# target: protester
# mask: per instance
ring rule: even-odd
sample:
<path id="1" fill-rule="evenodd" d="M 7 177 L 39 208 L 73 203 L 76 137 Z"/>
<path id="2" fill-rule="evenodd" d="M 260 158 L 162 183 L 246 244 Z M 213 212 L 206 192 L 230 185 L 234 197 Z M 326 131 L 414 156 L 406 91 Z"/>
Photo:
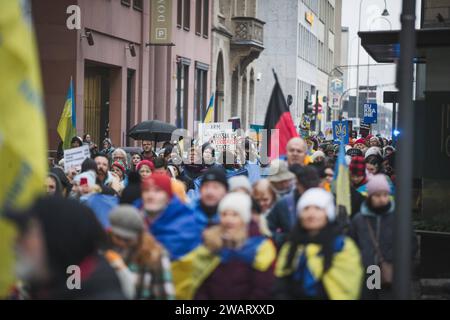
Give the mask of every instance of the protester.
<path id="1" fill-rule="evenodd" d="M 307 299 L 340 300 L 354 300 L 359 298 L 362 282 L 363 272 L 360 254 L 354 242 L 349 238 L 340 234 L 333 224 L 336 218 L 333 196 L 328 192 L 319 188 L 312 188 L 305 192 L 300 199 L 296 208 L 297 216 L 294 227 L 287 243 L 282 248 L 276 266 L 275 273 L 277 277 L 274 292 L 275 299 Z"/>
<path id="2" fill-rule="evenodd" d="M 278 201 L 268 215 L 267 219 L 269 228 L 272 234 L 273 239 L 278 248 L 286 241 L 286 237 L 291 231 L 295 224 L 296 208 L 296 204 L 305 191 L 311 188 L 317 188 L 321 182 L 317 171 L 313 166 L 302 167 L 298 165 L 292 166 L 292 170 L 295 172 L 296 178 L 296 185 L 295 189 Z"/>
<path id="3" fill-rule="evenodd" d="M 169 253 L 172 260 L 180 258 L 191 251 L 198 246 L 201 240 L 202 227 L 198 222 L 192 210 L 178 199 L 174 194 L 172 190 L 170 178 L 166 175 L 160 174 L 155 174 L 142 181 L 142 208 L 149 231 L 165 248 Z"/>
<path id="4" fill-rule="evenodd" d="M 307 156 L 307 145 L 305 141 L 301 138 L 299 137 L 295 137 L 290 140 L 287 144 L 286 148 L 287 152 L 287 162 L 289 166 L 296 164 L 303 166 L 309 163 L 310 159 Z"/>
<path id="5" fill-rule="evenodd" d="M 189 200 L 186 193 L 186 188 L 184 183 L 176 179 L 172 178 L 171 180 L 171 184 L 173 192 L 183 203 L 187 203 L 190 201 Z M 168 169 L 168 167 L 166 159 L 162 157 L 159 157 L 155 159 L 154 165 L 155 167 L 153 171 L 154 174 L 163 174 L 168 176 L 171 177 L 171 175 Z"/>
<path id="6" fill-rule="evenodd" d="M 83 142 L 81 138 L 77 136 L 74 136 L 71 140 L 71 148 L 77 148 L 82 146 L 83 144 Z"/>
<path id="7" fill-rule="evenodd" d="M 61 188 L 62 186 L 61 192 L 63 197 L 67 197 L 69 195 L 72 188 L 72 184 L 71 182 L 64 172 L 64 170 L 58 167 L 55 167 L 50 170 L 50 173 L 52 173 L 56 175 L 61 183 Z"/>
<path id="8" fill-rule="evenodd" d="M 103 148 L 101 151 L 101 153 L 106 155 L 108 158 L 109 159 L 111 158 L 112 154 L 114 151 L 115 150 L 112 144 L 112 143 L 111 139 L 107 138 L 103 140 Z"/>
<path id="9" fill-rule="evenodd" d="M 363 299 L 393 299 L 392 284 L 392 266 L 394 255 L 394 236 L 393 238 L 395 218 L 394 215 L 395 205 L 390 196 L 390 187 L 385 175 L 378 174 L 371 177 L 367 185 L 368 198 L 361 206 L 361 211 L 352 219 L 350 234 L 358 245 L 361 251 L 363 264 L 366 268 L 370 266 L 377 265 L 381 267 L 381 290 L 369 290 L 365 285 L 363 291 Z M 414 235 L 412 235 L 413 242 L 413 254 L 416 249 L 416 243 Z"/>
<path id="10" fill-rule="evenodd" d="M 231 177 L 228 182 L 229 182 L 229 192 L 242 192 L 248 195 L 251 195 L 252 191 L 252 187 L 249 180 L 246 176 L 241 175 L 239 176 Z"/>
<path id="11" fill-rule="evenodd" d="M 110 187 L 117 192 L 121 192 L 122 188 L 119 177 L 114 173 L 110 173 L 109 161 L 108 157 L 104 154 L 97 154 L 94 159 L 97 165 L 97 184 L 100 186 L 106 186 Z"/>
<path id="12" fill-rule="evenodd" d="M 368 195 L 367 194 L 366 185 L 367 184 L 366 169 L 365 161 L 363 157 L 356 156 L 354 157 L 353 157 L 349 166 L 351 184 L 356 190 L 364 196 Z"/>
<path id="13" fill-rule="evenodd" d="M 248 237 L 248 224 L 251 218 L 251 200 L 249 196 L 241 193 L 231 193 L 222 199 L 219 206 L 220 224 L 207 229 L 204 233 L 204 246 L 199 248 L 194 272 L 195 276 L 193 287 L 195 300 L 219 300 L 270 299 L 273 280 L 273 266 L 276 256 L 275 249 L 271 241 L 262 236 L 256 237 Z M 207 268 L 213 262 L 215 268 Z"/>
<path id="14" fill-rule="evenodd" d="M 50 172 L 47 177 L 45 185 L 47 194 L 49 195 L 62 196 L 62 185 L 58 176 L 54 173 Z"/>
<path id="15" fill-rule="evenodd" d="M 260 207 L 262 213 L 267 216 L 268 212 L 269 213 L 276 201 L 276 195 L 271 185 L 270 181 L 266 179 L 262 179 L 253 185 L 253 191 L 252 196 L 257 202 Z"/>
<path id="16" fill-rule="evenodd" d="M 272 161 L 269 168 L 269 172 L 268 179 L 271 184 L 273 189 L 277 195 L 277 200 L 281 199 L 284 196 L 290 193 L 294 187 L 295 174 L 290 171 L 286 162 L 282 160 L 277 159 Z"/>
<path id="17" fill-rule="evenodd" d="M 76 201 L 55 197 L 39 198 L 30 209 L 25 212 L 12 212 L 7 216 L 18 225 L 19 235 L 16 246 L 17 258 L 16 271 L 19 279 L 24 283 L 23 290 L 26 299 L 54 299 L 63 300 L 72 299 L 95 300 L 124 299 L 125 297 L 116 274 L 107 261 L 99 252 L 105 242 L 105 234 L 101 226 L 90 209 Z M 78 267 L 78 274 L 81 275 L 79 284 L 70 280 L 70 276 L 75 272 L 74 266 Z M 70 285 L 77 285 L 76 289 Z"/>
<path id="18" fill-rule="evenodd" d="M 217 224 L 219 221 L 217 210 L 219 203 L 227 193 L 229 189 L 229 185 L 224 170 L 220 168 L 210 168 L 205 174 L 202 179 L 199 191 L 200 198 L 192 202 L 192 208 L 197 219 L 200 224 L 204 228 L 211 225 Z"/>
<path id="19" fill-rule="evenodd" d="M 131 153 L 131 162 L 130 171 L 137 171 L 136 166 L 137 168 L 138 163 L 142 161 L 143 159 L 142 155 L 138 153 Z"/>
<path id="20" fill-rule="evenodd" d="M 132 285 L 130 294 L 131 299 L 143 300 L 167 300 L 174 299 L 175 294 L 170 267 L 170 261 L 168 254 L 160 243 L 150 234 L 146 232 L 144 220 L 138 210 L 132 206 L 128 205 L 121 205 L 112 211 L 109 218 L 111 227 L 109 235 L 110 237 L 111 249 L 106 251 L 105 255 L 116 270 L 124 288 L 128 288 L 130 281 Z"/>
<path id="21" fill-rule="evenodd" d="M 121 161 L 115 161 L 111 166 L 111 171 L 119 180 L 119 190 L 116 191 L 120 194 L 125 187 L 127 183 L 126 167 L 125 166 Z"/>
<path id="22" fill-rule="evenodd" d="M 324 152 L 320 151 L 316 151 L 312 154 L 311 159 L 313 163 L 323 163 L 325 159 L 325 155 Z"/>
<path id="23" fill-rule="evenodd" d="M 155 169 L 154 164 L 152 161 L 146 160 L 141 160 L 136 167 L 137 171 L 141 177 L 142 181 L 152 175 L 153 170 Z"/>
<path id="24" fill-rule="evenodd" d="M 383 168 L 382 165 L 383 159 L 378 153 L 376 154 L 372 154 L 367 156 L 368 151 L 366 154 L 365 162 L 366 164 L 366 170 L 369 175 L 375 175 L 381 173 Z"/>
<path id="25" fill-rule="evenodd" d="M 383 169 L 386 175 L 389 177 L 393 184 L 395 183 L 395 152 L 389 154 L 384 158 L 383 163 Z"/>
<path id="26" fill-rule="evenodd" d="M 354 146 L 353 147 L 362 151 L 363 155 L 367 149 L 366 142 L 364 138 L 359 138 L 354 142 Z"/>
<path id="27" fill-rule="evenodd" d="M 383 148 L 383 156 L 386 157 L 395 152 L 395 148 L 392 146 L 388 145 Z"/>
<path id="28" fill-rule="evenodd" d="M 115 162 L 121 162 L 125 169 L 125 172 L 128 168 L 128 161 L 127 154 L 123 149 L 119 148 L 116 148 L 112 153 L 112 161 Z"/>
<path id="29" fill-rule="evenodd" d="M 151 141 L 145 140 L 143 141 L 142 142 L 142 150 L 143 148 L 142 156 L 143 160 L 147 160 L 153 162 L 157 156 L 156 155 L 153 150 L 153 144 Z"/>
<path id="30" fill-rule="evenodd" d="M 93 142 L 90 134 L 86 133 L 83 137 L 83 143 L 84 145 L 88 145 L 89 147 L 91 157 L 98 153 L 98 146 Z"/>

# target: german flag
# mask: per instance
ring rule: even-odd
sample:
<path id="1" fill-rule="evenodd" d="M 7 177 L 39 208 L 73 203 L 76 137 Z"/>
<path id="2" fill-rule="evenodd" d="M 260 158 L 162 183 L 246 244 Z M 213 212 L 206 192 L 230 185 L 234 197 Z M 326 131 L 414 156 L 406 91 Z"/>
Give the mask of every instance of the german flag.
<path id="1" fill-rule="evenodd" d="M 289 140 L 294 137 L 298 137 L 299 135 L 296 129 L 284 95 L 275 72 L 274 70 L 275 83 L 266 113 L 264 127 L 267 131 L 267 137 L 262 137 L 268 141 L 267 148 L 267 154 L 270 159 L 273 159 L 286 154 L 286 146 Z M 271 129 L 278 129 L 278 133 L 273 135 L 271 133 Z"/>

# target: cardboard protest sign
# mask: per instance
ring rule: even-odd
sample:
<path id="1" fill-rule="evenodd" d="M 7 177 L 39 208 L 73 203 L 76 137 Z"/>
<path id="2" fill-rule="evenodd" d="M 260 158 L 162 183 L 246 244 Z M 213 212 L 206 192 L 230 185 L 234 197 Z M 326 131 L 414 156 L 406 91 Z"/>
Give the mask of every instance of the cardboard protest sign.
<path id="1" fill-rule="evenodd" d="M 80 169 L 82 164 L 85 159 L 90 157 L 90 152 L 89 147 L 88 145 L 84 145 L 81 147 L 64 150 L 64 168 L 66 172 L 71 168 L 75 168 Z"/>

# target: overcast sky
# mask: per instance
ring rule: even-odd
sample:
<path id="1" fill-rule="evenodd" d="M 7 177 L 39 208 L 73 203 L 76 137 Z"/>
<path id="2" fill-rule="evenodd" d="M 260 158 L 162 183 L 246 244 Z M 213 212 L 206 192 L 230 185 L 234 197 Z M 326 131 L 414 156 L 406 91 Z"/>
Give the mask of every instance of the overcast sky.
<path id="1" fill-rule="evenodd" d="M 361 15 L 361 31 L 388 30 L 392 27 L 392 30 L 399 30 L 401 26 L 400 19 L 402 0 L 386 0 L 388 10 L 391 15 L 381 18 L 381 14 L 384 10 L 385 0 L 362 0 Z M 349 65 L 356 65 L 357 61 L 358 39 L 357 35 L 358 27 L 358 19 L 360 0 L 343 0 L 342 11 L 342 26 L 349 27 Z M 372 67 L 371 65 L 369 75 L 369 85 L 382 85 L 395 83 L 395 66 L 380 66 Z M 349 83 L 348 88 L 352 88 L 356 87 L 356 68 L 352 68 L 349 77 Z M 360 85 L 367 85 L 367 67 L 360 67 Z M 360 64 L 368 64 L 368 55 L 362 46 L 360 49 Z M 422 0 L 417 0 L 417 13 L 421 12 L 419 9 Z M 386 90 L 395 90 L 394 86 L 383 87 Z M 419 20 L 416 20 L 416 28 L 419 28 Z M 370 64 L 376 63 L 374 60 L 370 59 Z M 356 93 L 352 91 L 352 96 Z M 420 18 L 420 14 L 416 15 Z"/>

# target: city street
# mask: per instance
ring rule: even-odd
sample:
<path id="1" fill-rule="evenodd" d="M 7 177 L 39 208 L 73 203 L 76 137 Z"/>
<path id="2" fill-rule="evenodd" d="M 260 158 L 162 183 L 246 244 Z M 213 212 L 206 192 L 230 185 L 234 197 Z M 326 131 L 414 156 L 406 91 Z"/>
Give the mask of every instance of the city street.
<path id="1" fill-rule="evenodd" d="M 450 83 L 450 0 L 0 0 L 0 185 L 0 300 L 176 300 L 175 305 L 154 308 L 171 317 L 265 316 L 285 319 L 279 300 L 450 300 Z"/>

